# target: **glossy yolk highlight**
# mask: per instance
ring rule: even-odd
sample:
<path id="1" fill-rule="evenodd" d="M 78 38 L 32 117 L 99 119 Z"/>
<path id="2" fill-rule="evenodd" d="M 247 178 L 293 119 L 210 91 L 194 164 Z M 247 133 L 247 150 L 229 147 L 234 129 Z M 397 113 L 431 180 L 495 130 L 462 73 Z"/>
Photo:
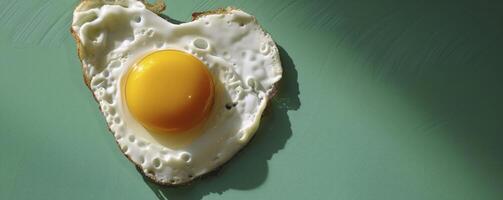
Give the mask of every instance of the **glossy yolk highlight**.
<path id="1" fill-rule="evenodd" d="M 184 131 L 196 126 L 207 117 L 213 103 L 214 89 L 212 77 L 206 66 L 200 60 L 189 54 L 181 51 L 173 50 L 164 50 L 154 52 L 148 55 L 135 64 L 129 72 L 125 81 L 124 92 L 126 102 L 129 110 L 135 119 L 148 129 L 163 133 Z"/>

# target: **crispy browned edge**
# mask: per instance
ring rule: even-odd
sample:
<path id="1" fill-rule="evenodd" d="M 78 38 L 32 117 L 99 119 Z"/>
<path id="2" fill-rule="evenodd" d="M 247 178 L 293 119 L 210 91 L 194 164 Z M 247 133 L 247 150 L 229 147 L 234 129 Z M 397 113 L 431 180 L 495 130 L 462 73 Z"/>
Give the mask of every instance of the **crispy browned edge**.
<path id="1" fill-rule="evenodd" d="M 159 185 L 173 187 L 178 187 L 187 186 L 191 184 L 197 180 L 214 175 L 235 156 L 241 152 L 244 147 L 243 147 L 232 157 L 224 163 L 218 167 L 207 173 L 195 178 L 192 180 L 184 183 L 178 184 L 172 184 L 168 182 L 162 182 L 156 179 L 155 176 L 148 174 L 143 171 L 141 166 L 137 164 L 127 155 L 123 152 L 118 143 L 116 139 L 115 141 L 119 149 L 122 153 L 130 162 L 134 164 L 137 169 L 145 176 L 155 183 Z M 88 74 L 86 74 L 82 61 L 83 60 L 82 49 L 83 49 L 82 44 L 77 34 L 73 30 L 70 26 L 70 31 L 77 45 L 77 53 L 82 66 L 81 67 L 84 82 L 86 86 L 91 92 L 95 101 L 99 103 L 90 86 L 90 78 Z M 231 11 L 239 9 L 232 7 L 227 7 L 225 8 L 220 8 L 213 10 L 201 12 L 196 12 L 192 13 L 192 21 L 196 20 L 201 17 L 209 15 L 218 14 L 229 14 Z M 150 4 L 145 0 L 139 0 L 144 3 L 148 9 L 157 14 L 159 14 L 164 11 L 166 7 L 165 3 L 161 0 L 157 0 L 154 4 Z M 271 99 L 277 92 L 279 86 L 280 80 L 273 85 L 271 94 L 268 97 L 268 104 Z M 84 4 L 92 2 L 97 0 L 82 0 L 76 8 Z M 107 124 L 107 127 L 110 133 L 113 134 L 113 132 Z M 252 137 L 246 145 L 252 141 L 254 137 Z M 100 112 L 103 112 L 100 106 L 98 105 Z M 275 45 L 276 50 L 279 56 L 279 51 Z M 269 106 L 266 105 L 266 111 Z M 279 58 L 278 57 L 278 62 L 281 62 Z M 265 110 L 261 113 L 264 114 Z"/>

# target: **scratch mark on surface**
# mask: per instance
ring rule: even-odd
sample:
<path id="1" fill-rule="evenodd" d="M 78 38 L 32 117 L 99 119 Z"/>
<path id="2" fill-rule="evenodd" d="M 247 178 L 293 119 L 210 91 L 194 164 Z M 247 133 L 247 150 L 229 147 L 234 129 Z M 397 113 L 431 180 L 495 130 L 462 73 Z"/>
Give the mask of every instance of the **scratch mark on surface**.
<path id="1" fill-rule="evenodd" d="M 15 40 L 18 41 L 27 41 L 33 36 L 37 34 L 31 34 L 36 30 L 38 30 L 40 25 L 45 25 L 45 23 L 41 23 L 45 21 L 46 21 L 48 11 L 49 7 L 50 9 L 51 1 L 46 1 L 36 12 L 32 17 L 30 21 L 23 29 Z"/>
<path id="2" fill-rule="evenodd" d="M 1 19 L 6 19 L 7 16 L 12 16 L 8 14 L 14 9 L 12 9 L 17 1 L 11 1 L 6 5 L 8 6 L 2 6 L 4 5 L 0 6 L 4 8 L 0 13 L 1 13 L 0 15 L 0 19 Z M 2 23 L 6 23 L 4 22 L 8 20 L 6 20 L 4 21 L 2 20 Z"/>
<path id="3" fill-rule="evenodd" d="M 68 19 L 66 16 L 73 11 L 69 10 L 63 13 L 59 16 L 57 21 L 51 24 L 51 25 L 43 35 L 43 36 L 38 43 L 39 44 L 44 44 L 42 43 L 48 39 L 48 37 L 55 27 L 65 20 Z"/>
<path id="4" fill-rule="evenodd" d="M 2 20 L 2 21 L 1 25 L 4 26 L 9 23 L 10 19 L 13 18 L 18 10 L 19 9 L 15 9 L 16 5 L 18 1 L 11 1 L 11 2 L 5 9 L 0 16 L 1 16 L 0 20 Z"/>
<path id="5" fill-rule="evenodd" d="M 198 5 L 197 3 L 195 7 L 194 5 L 193 12 L 197 12 L 205 10 L 207 10 L 208 6 L 209 8 L 210 1 L 204 1 L 200 2 Z"/>
<path id="6" fill-rule="evenodd" d="M 55 3 L 55 0 L 51 0 L 47 1 L 42 1 L 30 4 L 26 4 L 18 3 L 21 1 L 14 1 L 7 3 L 3 3 L 4 7 L 0 9 L 0 16 L 5 16 L 0 19 L 0 25 L 8 31 L 3 31 L 6 35 L 9 43 L 19 45 L 57 46 L 62 44 L 70 37 L 67 30 L 71 22 L 71 16 L 73 9 L 67 9 L 76 3 L 63 4 L 60 2 Z"/>
<path id="7" fill-rule="evenodd" d="M 281 6 L 280 10 L 275 13 L 271 18 L 271 21 L 273 21 L 283 14 L 284 12 L 288 10 L 297 3 L 300 1 L 298 0 L 294 0 L 294 1 L 285 6 Z"/>
<path id="8" fill-rule="evenodd" d="M 429 122 L 424 123 L 424 124 L 419 125 L 414 129 L 420 131 L 424 133 L 430 133 L 446 124 L 449 120 L 445 118 L 441 118 L 439 119 L 435 119 Z"/>

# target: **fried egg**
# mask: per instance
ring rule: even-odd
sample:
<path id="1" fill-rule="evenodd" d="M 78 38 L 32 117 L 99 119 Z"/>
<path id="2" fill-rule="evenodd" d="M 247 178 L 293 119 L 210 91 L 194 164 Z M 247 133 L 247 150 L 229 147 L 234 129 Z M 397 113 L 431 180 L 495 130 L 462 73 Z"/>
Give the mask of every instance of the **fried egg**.
<path id="1" fill-rule="evenodd" d="M 263 112 L 268 102 L 275 92 L 275 85 L 281 79 L 282 71 L 278 50 L 270 35 L 264 31 L 253 16 L 241 10 L 228 8 L 197 15 L 192 22 L 173 24 L 154 13 L 161 11 L 163 4 L 152 5 L 138 0 L 83 0 L 74 11 L 71 31 L 76 41 L 86 83 L 92 92 L 106 120 L 107 124 L 122 152 L 132 162 L 148 177 L 161 184 L 174 185 L 186 183 L 217 168 L 228 160 L 247 144 L 257 129 Z"/>

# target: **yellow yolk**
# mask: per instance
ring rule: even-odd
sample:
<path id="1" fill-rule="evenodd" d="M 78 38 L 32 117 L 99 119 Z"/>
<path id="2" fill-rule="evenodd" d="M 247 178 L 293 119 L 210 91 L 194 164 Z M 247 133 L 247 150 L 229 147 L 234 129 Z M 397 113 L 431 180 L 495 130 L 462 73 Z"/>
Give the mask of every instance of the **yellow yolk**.
<path id="1" fill-rule="evenodd" d="M 213 103 L 214 89 L 212 77 L 205 64 L 190 54 L 181 51 L 173 50 L 163 50 L 154 52 L 148 55 L 135 64 L 129 71 L 125 81 L 124 93 L 126 102 L 129 110 L 135 119 L 139 121 L 146 128 L 154 131 L 163 133 L 184 131 L 196 126 L 207 117 Z"/>

